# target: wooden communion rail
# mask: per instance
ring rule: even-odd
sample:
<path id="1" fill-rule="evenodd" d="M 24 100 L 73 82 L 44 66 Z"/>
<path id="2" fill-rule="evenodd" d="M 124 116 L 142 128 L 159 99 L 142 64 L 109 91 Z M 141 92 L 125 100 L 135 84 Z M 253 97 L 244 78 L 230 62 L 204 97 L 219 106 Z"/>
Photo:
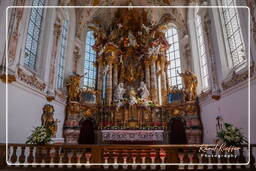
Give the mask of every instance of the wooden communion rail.
<path id="1" fill-rule="evenodd" d="M 210 170 L 223 169 L 256 169 L 255 159 L 256 149 L 256 145 L 251 145 L 249 155 L 248 157 L 248 146 L 244 146 L 234 152 L 221 151 L 220 148 L 216 148 L 212 145 L 207 146 L 208 150 L 206 150 L 206 146 L 194 145 L 62 145 L 48 145 L 40 146 L 24 144 L 8 144 L 8 148 L 6 151 L 6 144 L 0 144 L 0 160 L 1 168 L 48 168 L 93 168 L 116 169 L 126 169 L 130 168 L 135 169 L 158 169 L 165 170 L 169 168 L 186 170 L 197 169 L 206 169 Z M 248 162 L 249 157 L 250 157 L 250 162 Z M 7 159 L 6 156 L 6 152 L 7 150 Z"/>

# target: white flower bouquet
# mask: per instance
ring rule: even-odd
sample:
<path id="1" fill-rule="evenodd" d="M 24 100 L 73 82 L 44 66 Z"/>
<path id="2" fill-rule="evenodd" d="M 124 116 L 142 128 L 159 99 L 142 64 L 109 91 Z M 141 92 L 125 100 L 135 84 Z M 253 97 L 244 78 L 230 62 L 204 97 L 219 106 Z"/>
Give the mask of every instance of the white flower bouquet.
<path id="1" fill-rule="evenodd" d="M 243 136 L 238 128 L 234 127 L 233 125 L 228 123 L 224 123 L 224 129 L 222 129 L 219 133 L 218 131 L 217 137 L 229 146 L 239 146 L 243 143 L 247 143 L 247 141 Z"/>
<path id="2" fill-rule="evenodd" d="M 47 127 L 43 126 L 39 126 L 35 128 L 34 129 L 32 133 L 27 139 L 26 144 L 33 144 L 40 145 L 44 145 L 50 142 L 51 140 L 52 134 L 51 130 Z"/>

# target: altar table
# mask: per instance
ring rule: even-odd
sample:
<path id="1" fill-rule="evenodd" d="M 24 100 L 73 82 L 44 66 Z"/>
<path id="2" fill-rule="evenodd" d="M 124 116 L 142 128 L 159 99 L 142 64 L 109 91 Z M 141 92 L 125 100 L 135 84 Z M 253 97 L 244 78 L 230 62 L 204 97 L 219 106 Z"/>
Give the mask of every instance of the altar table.
<path id="1" fill-rule="evenodd" d="M 162 130 L 101 130 L 102 139 L 103 143 L 120 144 L 130 143 L 134 144 L 138 143 L 139 144 L 153 144 L 157 143 L 162 144 L 164 139 L 163 137 L 164 133 L 164 131 Z"/>

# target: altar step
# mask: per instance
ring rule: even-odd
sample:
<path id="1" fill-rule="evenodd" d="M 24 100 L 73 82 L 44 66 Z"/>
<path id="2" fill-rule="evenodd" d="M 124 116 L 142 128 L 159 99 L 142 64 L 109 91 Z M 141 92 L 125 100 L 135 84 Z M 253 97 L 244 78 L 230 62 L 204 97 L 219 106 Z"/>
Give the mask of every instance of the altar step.
<path id="1" fill-rule="evenodd" d="M 236 169 L 241 170 L 256 170 L 255 157 L 256 149 L 256 145 L 251 145 L 249 152 L 247 146 L 241 146 L 240 150 L 231 153 L 222 151 L 217 149 L 211 151 L 203 152 L 206 148 L 199 145 L 52 145 L 38 146 L 23 144 L 9 144 L 7 152 L 8 152 L 7 160 L 9 165 L 5 162 L 6 152 L 5 146 L 3 143 L 0 147 L 0 167 L 9 170 L 34 170 L 40 169 L 44 170 L 49 169 L 68 170 L 74 168 L 87 170 L 104 170 L 102 169 L 111 170 L 177 170 L 232 170 Z M 250 163 L 246 164 L 248 160 L 248 151 L 250 156 Z M 213 150 L 215 146 L 207 146 Z M 221 156 L 219 158 L 215 156 Z"/>

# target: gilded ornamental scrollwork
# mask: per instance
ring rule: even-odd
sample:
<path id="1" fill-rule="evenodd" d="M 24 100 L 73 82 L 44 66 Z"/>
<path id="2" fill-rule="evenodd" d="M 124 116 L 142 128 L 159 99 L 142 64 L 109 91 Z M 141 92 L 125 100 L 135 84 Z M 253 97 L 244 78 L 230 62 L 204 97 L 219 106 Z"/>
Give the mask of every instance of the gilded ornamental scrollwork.
<path id="1" fill-rule="evenodd" d="M 18 79 L 32 87 L 33 87 L 43 92 L 44 92 L 45 88 L 46 88 L 46 84 L 41 80 L 34 74 L 29 73 L 21 68 L 19 68 L 18 67 L 17 72 Z"/>
<path id="2" fill-rule="evenodd" d="M 236 85 L 249 79 L 250 79 L 248 73 L 248 71 L 245 71 L 241 73 L 237 73 L 233 72 L 232 75 L 231 79 L 227 80 L 228 81 L 223 81 L 221 85 L 222 85 L 224 91 L 225 90 L 226 90 Z M 253 77 L 255 73 L 255 65 L 253 64 L 250 68 L 250 77 Z"/>

